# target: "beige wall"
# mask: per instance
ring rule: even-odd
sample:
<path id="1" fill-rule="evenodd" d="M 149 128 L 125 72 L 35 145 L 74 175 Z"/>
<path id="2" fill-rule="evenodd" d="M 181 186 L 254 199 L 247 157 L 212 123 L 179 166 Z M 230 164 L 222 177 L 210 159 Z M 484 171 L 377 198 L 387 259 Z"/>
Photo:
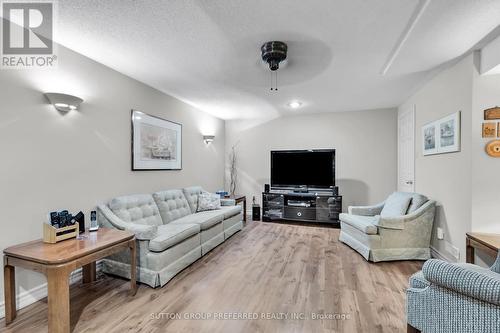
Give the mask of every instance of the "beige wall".
<path id="1" fill-rule="evenodd" d="M 500 168 L 500 159 L 488 156 L 485 151 L 485 147 L 486 143 L 494 139 L 488 138 L 482 138 L 482 124 L 484 121 L 484 110 L 496 106 L 500 106 L 500 75 L 479 75 L 478 53 L 476 56 L 475 66 L 473 68 L 473 103 L 472 126 L 472 221 L 471 230 L 478 232 L 500 233 L 500 178 L 498 177 Z M 492 259 L 478 251 L 479 259 L 487 264 L 492 264 Z"/>
<path id="2" fill-rule="evenodd" d="M 2 230 L 0 234 L 0 248 L 42 237 L 42 226 L 48 211 L 66 208 L 73 212 L 83 210 L 86 214 L 98 204 L 115 196 L 136 193 L 148 193 L 159 190 L 199 184 L 212 191 L 223 187 L 224 169 L 224 121 L 205 114 L 173 98 L 69 50 L 59 46 L 59 66 L 57 70 L 0 70 L 0 95 L 1 107 L 0 130 L 0 149 L 2 156 L 0 167 L 0 201 L 2 216 Z M 131 172 L 131 138 L 130 109 L 135 109 L 183 124 L 183 169 L 179 171 L 153 171 Z M 80 111 L 61 115 L 48 103 L 42 93 L 51 91 L 74 94 L 85 99 Z M 20 270 L 17 276 L 17 290 L 20 294 L 45 282 L 45 278 L 37 274 Z M 202 133 L 216 135 L 213 145 L 206 146 L 202 140 Z"/>
<path id="3" fill-rule="evenodd" d="M 270 151 L 276 149 L 293 149 L 336 148 L 336 178 L 340 192 L 344 197 L 344 210 L 348 205 L 371 204 L 384 200 L 396 187 L 396 131 L 396 109 L 366 111 L 287 116 L 265 121 L 256 122 L 246 121 L 226 121 L 226 152 L 230 151 L 231 147 L 237 143 L 238 162 L 237 162 L 239 182 L 237 192 L 246 194 L 249 201 L 254 194 L 260 203 L 264 184 L 270 182 Z"/>
<path id="4" fill-rule="evenodd" d="M 470 231 L 471 221 L 471 140 L 472 88 L 472 56 L 468 56 L 457 64 L 445 70 L 436 76 L 400 107 L 400 111 L 415 104 L 416 108 L 415 190 L 437 200 L 438 204 L 437 212 L 432 239 L 432 245 L 439 253 L 453 261 L 457 261 L 447 250 L 446 241 L 460 249 L 460 261 L 465 261 L 465 232 Z M 424 124 L 461 110 L 461 152 L 426 156 L 422 156 L 421 129 Z M 438 240 L 435 231 L 437 227 L 443 228 L 445 233 L 445 240 Z"/>

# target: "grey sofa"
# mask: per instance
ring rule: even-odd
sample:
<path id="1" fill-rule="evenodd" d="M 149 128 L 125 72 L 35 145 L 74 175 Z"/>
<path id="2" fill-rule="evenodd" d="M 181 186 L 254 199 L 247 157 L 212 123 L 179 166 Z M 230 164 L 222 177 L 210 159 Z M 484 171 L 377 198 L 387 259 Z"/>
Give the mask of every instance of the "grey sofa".
<path id="1" fill-rule="evenodd" d="M 435 202 L 418 193 L 395 192 L 389 196 L 385 202 L 372 206 L 350 206 L 348 214 L 340 214 L 341 228 L 339 240 L 348 245 L 358 252 L 366 259 L 374 262 L 396 260 L 425 260 L 430 258 L 430 244 L 432 227 L 435 213 Z"/>
<path id="2" fill-rule="evenodd" d="M 100 226 L 130 231 L 134 233 L 137 240 L 137 280 L 154 288 L 162 286 L 182 270 L 243 228 L 243 218 L 241 207 L 235 204 L 233 200 L 221 200 L 221 209 L 197 212 L 198 195 L 204 190 L 200 187 L 196 186 L 188 188 L 162 191 L 151 194 L 141 194 L 118 197 L 97 207 L 97 216 Z M 119 253 L 103 259 L 103 272 L 130 279 L 130 256 L 126 253 Z"/>
<path id="3" fill-rule="evenodd" d="M 434 259 L 427 261 L 420 272 L 414 274 L 410 279 L 410 287 L 407 291 L 407 312 L 408 332 L 439 333 L 443 332 L 464 333 L 487 333 L 500 332 L 500 252 L 495 263 L 490 269 L 484 268 L 471 264 L 454 264 Z"/>

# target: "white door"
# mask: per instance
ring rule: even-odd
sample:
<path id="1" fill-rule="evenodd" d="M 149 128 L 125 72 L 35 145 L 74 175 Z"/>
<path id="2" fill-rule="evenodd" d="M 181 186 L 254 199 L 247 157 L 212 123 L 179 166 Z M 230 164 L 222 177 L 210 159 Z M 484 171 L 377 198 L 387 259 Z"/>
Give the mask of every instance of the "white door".
<path id="1" fill-rule="evenodd" d="M 398 117 L 398 191 L 414 192 L 415 188 L 415 107 L 413 104 L 412 106 L 399 112 Z"/>

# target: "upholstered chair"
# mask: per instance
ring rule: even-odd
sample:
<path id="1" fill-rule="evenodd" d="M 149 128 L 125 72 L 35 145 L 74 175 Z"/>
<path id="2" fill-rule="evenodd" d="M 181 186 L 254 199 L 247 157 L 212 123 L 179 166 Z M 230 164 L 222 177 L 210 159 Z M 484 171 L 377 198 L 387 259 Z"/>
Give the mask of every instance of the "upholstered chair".
<path id="1" fill-rule="evenodd" d="M 435 259 L 428 260 L 420 272 L 414 274 L 410 279 L 410 286 L 407 290 L 407 314 L 408 332 L 440 333 L 444 332 L 463 333 L 487 333 L 500 332 L 500 252 L 495 263 L 490 269 L 480 267 L 476 265 L 463 263 L 455 264 Z"/>
<path id="2" fill-rule="evenodd" d="M 432 228 L 435 214 L 435 202 L 418 193 L 394 192 L 382 203 L 372 206 L 350 206 L 347 213 L 340 214 L 341 228 L 339 240 L 357 251 L 366 259 L 374 262 L 396 260 L 425 260 L 430 258 L 430 244 Z"/>

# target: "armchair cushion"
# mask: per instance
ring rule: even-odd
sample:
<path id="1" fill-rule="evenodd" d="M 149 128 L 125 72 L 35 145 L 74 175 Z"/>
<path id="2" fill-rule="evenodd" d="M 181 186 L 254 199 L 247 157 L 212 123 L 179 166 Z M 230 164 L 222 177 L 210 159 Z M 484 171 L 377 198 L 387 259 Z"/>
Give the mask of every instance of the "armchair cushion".
<path id="1" fill-rule="evenodd" d="M 149 241 L 149 250 L 155 252 L 161 252 L 171 247 L 200 232 L 200 226 L 196 224 L 176 224 L 170 223 L 158 227 L 157 236 Z"/>
<path id="2" fill-rule="evenodd" d="M 349 214 L 367 216 L 371 216 L 380 215 L 381 212 L 384 206 L 385 202 L 384 202 L 371 206 L 349 206 L 348 209 Z"/>
<path id="3" fill-rule="evenodd" d="M 191 211 L 188 202 L 183 194 L 182 190 L 175 189 L 173 190 L 168 190 L 154 193 L 153 197 L 158 207 L 163 223 L 166 224 L 185 216 L 191 214 Z"/>
<path id="4" fill-rule="evenodd" d="M 500 275 L 488 269 L 481 268 L 477 266 L 472 269 L 466 266 L 454 264 L 435 259 L 431 259 L 424 264 L 422 271 L 425 279 L 430 282 L 480 300 L 500 306 Z"/>
<path id="5" fill-rule="evenodd" d="M 158 208 L 151 194 L 138 194 L 136 195 L 132 195 L 119 197 L 112 199 L 109 203 L 110 210 L 119 218 L 123 221 L 137 224 L 158 226 L 163 224 Z"/>
<path id="6" fill-rule="evenodd" d="M 388 197 L 380 214 L 381 217 L 396 217 L 405 215 L 409 207 L 412 198 L 404 193 L 400 192 L 394 192 Z"/>
<path id="7" fill-rule="evenodd" d="M 377 234 L 378 229 L 375 224 L 380 217 L 378 216 L 364 216 L 354 215 L 342 213 L 339 218 L 343 222 L 350 225 L 355 228 L 366 234 L 373 235 Z"/>
<path id="8" fill-rule="evenodd" d="M 500 274 L 500 251 L 499 251 L 495 262 L 494 263 L 491 267 L 490 270 L 499 274 Z"/>
<path id="9" fill-rule="evenodd" d="M 411 213 L 415 211 L 428 201 L 427 197 L 421 194 L 417 193 L 409 193 L 403 192 L 403 193 L 408 195 L 411 199 L 410 205 L 407 211 L 407 214 Z"/>

